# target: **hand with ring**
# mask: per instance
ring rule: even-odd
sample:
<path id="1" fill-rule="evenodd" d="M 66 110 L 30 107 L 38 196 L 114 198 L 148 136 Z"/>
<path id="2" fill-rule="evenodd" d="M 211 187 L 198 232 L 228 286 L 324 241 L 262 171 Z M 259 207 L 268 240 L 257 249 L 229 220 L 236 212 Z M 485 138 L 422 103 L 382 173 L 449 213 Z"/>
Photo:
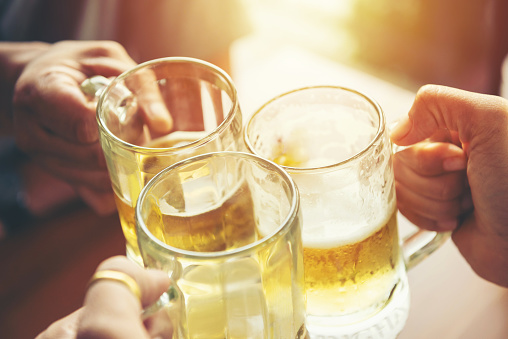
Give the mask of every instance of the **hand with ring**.
<path id="1" fill-rule="evenodd" d="M 141 315 L 143 308 L 152 304 L 169 288 L 170 280 L 166 273 L 154 270 L 146 270 L 133 263 L 124 257 L 118 256 L 106 260 L 99 265 L 96 272 L 90 281 L 83 307 L 69 315 L 55 322 L 35 339 L 63 338 L 61 339 L 92 338 L 172 338 L 171 321 L 157 321 L 157 314 L 147 319 L 142 319 Z"/>

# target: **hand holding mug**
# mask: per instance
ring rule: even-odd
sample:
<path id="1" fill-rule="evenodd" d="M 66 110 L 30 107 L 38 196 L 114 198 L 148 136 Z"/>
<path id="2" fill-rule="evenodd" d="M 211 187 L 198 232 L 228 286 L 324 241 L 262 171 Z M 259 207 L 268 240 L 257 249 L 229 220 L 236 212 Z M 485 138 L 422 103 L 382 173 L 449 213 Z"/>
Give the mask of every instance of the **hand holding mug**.
<path id="1" fill-rule="evenodd" d="M 245 130 L 246 145 L 251 152 L 278 163 L 284 167 L 296 182 L 301 196 L 303 220 L 302 236 L 304 249 L 305 281 L 307 301 L 307 327 L 312 336 L 331 338 L 366 336 L 376 338 L 397 336 L 405 324 L 409 305 L 409 295 L 406 270 L 414 266 L 440 246 L 447 238 L 447 234 L 433 232 L 419 231 L 399 243 L 396 199 L 392 163 L 392 149 L 381 107 L 372 99 L 356 90 L 335 86 L 317 86 L 297 89 L 279 96 L 266 103 L 252 116 Z"/>
<path id="2" fill-rule="evenodd" d="M 155 319 L 150 318 L 143 321 L 141 317 L 142 308 L 154 303 L 169 286 L 169 279 L 166 273 L 154 270 L 145 270 L 124 257 L 114 257 L 106 260 L 98 267 L 96 273 L 117 273 L 119 277 L 127 276 L 116 280 L 103 278 L 93 281 L 89 287 L 83 307 L 68 316 L 57 321 L 40 334 L 36 339 L 45 339 L 60 338 L 65 339 L 88 338 L 135 338 L 146 339 L 158 336 L 162 338 L 172 338 L 172 328 L 158 326 L 162 323 L 167 325 L 172 323 L 168 321 L 160 322 Z M 138 298 L 122 279 L 134 285 L 134 289 L 138 289 L 141 298 Z"/>
<path id="3" fill-rule="evenodd" d="M 478 94 L 441 86 L 424 86 L 418 93 L 409 113 L 392 132 L 391 139 L 397 144 L 405 146 L 420 142 L 443 131 L 454 137 L 458 147 L 453 143 L 443 144 L 427 143 L 427 149 L 409 153 L 394 163 L 397 183 L 398 203 L 401 207 L 401 211 L 421 227 L 453 231 L 452 238 L 461 253 L 478 275 L 488 280 L 503 286 L 508 286 L 508 208 L 508 112 L 508 102 L 500 97 Z M 410 176 L 414 178 L 415 185 L 408 184 Z"/>
<path id="4" fill-rule="evenodd" d="M 99 74 L 108 77 L 116 76 L 135 65 L 122 46 L 114 42 L 104 41 L 83 42 L 65 41 L 51 45 L 45 52 L 39 54 L 25 65 L 15 85 L 13 104 L 14 129 L 18 146 L 52 174 L 73 185 L 85 201 L 98 212 L 105 214 L 114 211 L 114 203 L 112 197 L 111 186 L 101 148 L 98 142 L 98 132 L 94 102 L 89 101 L 80 88 L 80 84 L 88 77 Z M 168 116 L 151 116 L 146 119 L 158 121 L 158 128 L 167 126 Z"/>
<path id="5" fill-rule="evenodd" d="M 139 193 L 149 180 L 163 169 L 181 160 L 199 154 L 216 151 L 238 151 L 244 146 L 241 138 L 242 118 L 235 87 L 231 79 L 225 72 L 213 65 L 197 59 L 171 57 L 149 61 L 135 67 L 115 78 L 110 82 L 106 79 L 107 88 L 98 83 L 99 91 L 85 89 L 85 91 L 99 97 L 97 107 L 97 117 L 99 125 L 100 141 L 106 159 L 121 223 L 127 243 L 127 256 L 141 264 L 134 218 L 134 209 Z M 146 117 L 161 115 L 171 114 L 170 129 L 165 133 L 146 123 Z"/>

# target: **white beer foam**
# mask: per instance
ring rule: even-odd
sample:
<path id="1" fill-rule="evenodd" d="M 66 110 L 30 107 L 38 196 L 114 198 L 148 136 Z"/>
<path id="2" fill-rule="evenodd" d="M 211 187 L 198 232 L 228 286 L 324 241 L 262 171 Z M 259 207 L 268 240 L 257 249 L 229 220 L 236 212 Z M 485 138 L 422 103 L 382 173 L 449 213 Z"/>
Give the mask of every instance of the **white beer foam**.
<path id="1" fill-rule="evenodd" d="M 392 214 L 394 204 L 384 205 L 385 198 L 368 191 L 368 187 L 362 186 L 359 179 L 359 170 L 353 166 L 346 166 L 324 173 L 316 173 L 310 174 L 294 172 L 290 173 L 297 185 L 301 195 L 301 205 L 303 217 L 303 243 L 305 247 L 318 248 L 331 248 L 361 241 L 373 234 L 387 223 Z M 290 158 L 295 153 L 299 168 L 311 168 L 331 165 L 346 160 L 366 148 L 377 134 L 377 123 L 365 114 L 357 114 L 364 109 L 343 106 L 334 106 L 315 104 L 310 110 L 308 106 L 290 106 L 278 113 L 281 123 L 275 136 L 283 145 L 284 150 Z"/>
<path id="2" fill-rule="evenodd" d="M 355 243 L 362 241 L 370 236 L 387 224 L 393 213 L 394 206 L 381 206 L 381 205 L 369 207 L 369 215 L 366 215 L 365 211 L 360 211 L 356 208 L 350 209 L 344 208 L 345 206 L 334 213 L 327 213 L 318 209 L 307 208 L 303 203 L 303 228 L 302 233 L 303 245 L 307 248 L 328 249 Z M 339 202 L 336 204 L 341 204 L 346 202 Z"/>
<path id="3" fill-rule="evenodd" d="M 364 115 L 360 115 L 355 109 L 317 104 L 310 107 L 289 106 L 286 110 L 278 111 L 278 120 L 279 124 L 276 129 L 269 129 L 260 133 L 260 139 L 271 140 L 272 151 L 281 149 L 279 145 L 283 145 L 284 155 L 299 163 L 297 167 L 304 168 L 326 166 L 346 160 L 364 149 L 370 142 L 377 132 L 377 126 Z"/>

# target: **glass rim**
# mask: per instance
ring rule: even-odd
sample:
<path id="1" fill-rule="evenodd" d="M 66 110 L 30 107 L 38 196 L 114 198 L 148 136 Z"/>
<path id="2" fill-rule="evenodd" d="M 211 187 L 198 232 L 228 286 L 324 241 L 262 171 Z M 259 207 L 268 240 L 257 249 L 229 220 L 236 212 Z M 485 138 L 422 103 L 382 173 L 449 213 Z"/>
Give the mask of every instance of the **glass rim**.
<path id="1" fill-rule="evenodd" d="M 174 153 L 198 147 L 205 144 L 222 132 L 230 125 L 234 118 L 235 112 L 239 111 L 239 105 L 237 91 L 235 86 L 231 78 L 224 70 L 213 64 L 200 59 L 188 57 L 164 57 L 143 62 L 120 74 L 111 81 L 100 94 L 96 110 L 96 118 L 101 134 L 121 147 L 138 153 L 149 154 L 159 154 L 171 152 Z M 100 112 L 106 98 L 115 85 L 129 76 L 138 71 L 161 63 L 185 63 L 196 64 L 218 75 L 224 82 L 230 91 L 231 107 L 222 122 L 213 130 L 205 136 L 196 140 L 180 146 L 167 147 L 163 148 L 156 148 L 136 145 L 125 141 L 115 135 L 106 125 Z"/>
<path id="2" fill-rule="evenodd" d="M 215 258 L 225 259 L 254 251 L 267 245 L 277 240 L 288 232 L 298 215 L 300 207 L 299 192 L 295 183 L 291 176 L 279 165 L 255 154 L 243 152 L 225 151 L 207 153 L 191 157 L 178 162 L 164 169 L 155 176 L 144 186 L 139 195 L 136 203 L 135 212 L 135 218 L 138 243 L 141 253 L 143 247 L 139 245 L 139 233 L 140 229 L 153 243 L 174 255 L 185 258 L 200 260 Z M 289 201 L 290 207 L 283 221 L 271 232 L 259 239 L 246 245 L 230 250 L 211 252 L 199 252 L 182 249 L 166 244 L 150 232 L 141 216 L 141 210 L 142 202 L 153 187 L 169 172 L 192 163 L 212 157 L 236 157 L 253 160 L 259 163 L 270 166 L 271 170 L 277 172 L 288 185 L 289 190 L 291 194 Z"/>
<path id="3" fill-rule="evenodd" d="M 376 101 L 366 94 L 358 90 L 343 86 L 329 85 L 318 85 L 299 88 L 285 92 L 274 97 L 265 103 L 253 113 L 245 127 L 243 135 L 244 142 L 248 150 L 252 153 L 261 156 L 254 147 L 249 137 L 249 131 L 256 117 L 260 115 L 267 107 L 280 99 L 299 92 L 303 92 L 308 90 L 321 89 L 331 89 L 345 91 L 356 95 L 362 98 L 373 107 L 379 119 L 376 134 L 364 148 L 355 154 L 347 158 L 329 165 L 312 167 L 298 167 L 279 165 L 285 170 L 295 174 L 333 170 L 338 167 L 342 167 L 360 158 L 371 149 L 376 142 L 381 139 L 386 128 L 386 123 L 384 114 L 381 107 Z"/>

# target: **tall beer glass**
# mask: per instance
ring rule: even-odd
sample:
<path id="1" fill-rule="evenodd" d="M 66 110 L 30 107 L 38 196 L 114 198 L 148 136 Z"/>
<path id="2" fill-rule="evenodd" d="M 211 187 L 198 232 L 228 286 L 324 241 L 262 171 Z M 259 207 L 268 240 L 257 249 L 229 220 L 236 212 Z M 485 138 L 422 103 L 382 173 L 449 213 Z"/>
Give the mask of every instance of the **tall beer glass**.
<path id="1" fill-rule="evenodd" d="M 242 119 L 235 87 L 229 76 L 225 72 L 213 65 L 200 60 L 188 58 L 164 58 L 143 63 L 119 76 L 115 79 L 101 92 L 97 107 L 97 117 L 100 133 L 100 140 L 105 156 L 115 196 L 121 224 L 126 240 L 128 257 L 141 263 L 137 242 L 134 215 L 134 207 L 140 191 L 150 179 L 164 168 L 180 160 L 199 154 L 216 151 L 240 151 L 243 144 L 241 133 Z M 158 135 L 151 132 L 142 117 L 157 109 L 161 113 L 169 113 L 173 120 L 173 128 L 168 135 Z M 92 79 L 83 87 L 88 90 L 103 87 L 100 81 Z"/>
<path id="2" fill-rule="evenodd" d="M 194 157 L 175 164 L 154 177 L 141 192 L 136 209 L 139 245 L 145 266 L 168 271 L 173 282 L 170 298 L 177 300 L 180 295 L 182 302 L 171 308 L 176 338 L 237 339 L 283 339 L 306 338 L 303 263 L 301 236 L 301 221 L 298 192 L 290 176 L 277 165 L 251 154 L 231 152 L 219 152 Z"/>
<path id="3" fill-rule="evenodd" d="M 305 282 L 307 301 L 307 326 L 312 338 L 394 338 L 402 329 L 406 320 L 409 303 L 406 270 L 435 249 L 447 238 L 441 234 L 420 231 L 402 246 L 409 249 L 404 253 L 399 245 L 396 202 L 391 154 L 392 150 L 385 124 L 385 118 L 379 105 L 364 94 L 347 88 L 324 86 L 299 89 L 282 95 L 268 102 L 256 112 L 248 123 L 244 135 L 247 147 L 251 152 L 282 165 L 294 179 L 300 191 L 304 224 L 303 231 Z"/>

